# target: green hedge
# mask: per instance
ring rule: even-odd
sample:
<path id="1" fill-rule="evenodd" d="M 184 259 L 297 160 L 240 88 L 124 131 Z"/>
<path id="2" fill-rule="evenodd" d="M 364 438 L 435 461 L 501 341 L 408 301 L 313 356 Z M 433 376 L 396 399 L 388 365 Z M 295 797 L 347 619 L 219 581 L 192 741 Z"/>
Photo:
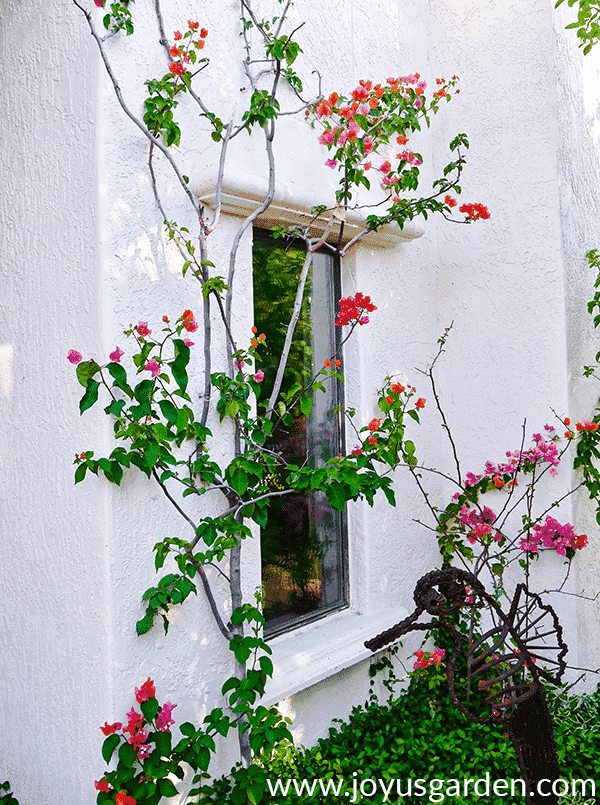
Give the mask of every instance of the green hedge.
<path id="1" fill-rule="evenodd" d="M 444 684 L 440 681 L 431 690 L 425 680 L 412 680 L 407 689 L 397 698 L 383 705 L 375 702 L 354 709 L 346 722 L 340 722 L 315 748 L 298 750 L 284 746 L 268 766 L 272 786 L 278 778 L 284 786 L 289 779 L 317 781 L 311 795 L 306 787 L 298 794 L 292 780 L 286 796 L 280 788 L 272 796 L 267 789 L 264 802 L 280 805 L 346 802 L 384 803 L 384 791 L 390 791 L 387 802 L 420 803 L 428 802 L 505 804 L 526 801 L 520 796 L 510 797 L 510 789 L 493 791 L 494 780 L 520 779 L 520 773 L 509 737 L 496 728 L 470 723 L 451 702 Z M 554 716 L 555 734 L 561 765 L 561 777 L 566 780 L 591 778 L 596 781 L 600 800 L 600 686 L 594 695 L 585 697 L 568 696 L 563 690 L 547 693 Z M 473 792 L 474 783 L 470 784 L 468 796 L 464 796 L 464 778 L 486 780 L 487 773 L 490 780 L 490 796 L 485 796 L 485 782 L 479 783 L 478 796 Z M 389 788 L 390 781 L 400 780 L 400 794 L 406 794 L 409 777 L 413 780 L 413 796 L 398 797 L 395 781 Z M 423 791 L 415 789 L 418 777 L 423 779 Z M 433 790 L 429 783 L 435 778 L 445 782 L 433 784 Z M 565 802 L 578 802 L 578 798 L 565 798 Z M 362 797 L 359 786 L 363 782 Z"/>

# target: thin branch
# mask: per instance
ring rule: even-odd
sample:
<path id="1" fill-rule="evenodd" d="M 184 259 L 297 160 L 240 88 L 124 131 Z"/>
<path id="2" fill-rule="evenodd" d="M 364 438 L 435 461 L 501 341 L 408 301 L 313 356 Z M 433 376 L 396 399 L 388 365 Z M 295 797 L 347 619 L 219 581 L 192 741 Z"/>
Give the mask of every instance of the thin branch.
<path id="1" fill-rule="evenodd" d="M 209 604 L 212 613 L 218 627 L 221 632 L 227 640 L 232 640 L 232 635 L 225 625 L 222 619 L 219 611 L 206 574 L 200 562 L 193 557 L 191 548 L 186 550 L 189 556 L 190 560 L 195 566 L 200 576 Z M 196 535 L 197 527 L 191 519 L 178 504 L 171 495 L 165 485 L 160 479 L 155 469 L 153 467 L 152 474 L 167 498 L 191 527 Z M 197 537 L 194 544 L 197 543 Z"/>
<path id="2" fill-rule="evenodd" d="M 198 213 L 200 206 L 193 194 L 188 187 L 176 163 L 166 147 L 160 140 L 156 139 L 140 121 L 129 109 L 123 97 L 121 90 L 104 49 L 102 38 L 98 34 L 93 23 L 91 14 L 86 11 L 76 0 L 72 1 L 81 11 L 84 15 L 88 23 L 92 36 L 96 41 L 104 64 L 114 89 L 115 94 L 120 105 L 124 112 L 141 131 L 148 140 L 161 151 L 171 166 L 180 184 L 187 196 L 194 210 Z"/>

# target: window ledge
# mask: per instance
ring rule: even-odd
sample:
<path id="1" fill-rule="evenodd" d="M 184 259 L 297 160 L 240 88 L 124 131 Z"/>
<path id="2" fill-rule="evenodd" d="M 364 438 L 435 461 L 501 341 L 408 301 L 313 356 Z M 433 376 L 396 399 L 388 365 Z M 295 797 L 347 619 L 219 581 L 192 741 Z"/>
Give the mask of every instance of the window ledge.
<path id="1" fill-rule="evenodd" d="M 273 651 L 274 676 L 267 682 L 265 695 L 261 702 L 267 706 L 274 704 L 372 656 L 372 652 L 364 646 L 364 642 L 396 624 L 409 614 L 403 607 L 396 606 L 373 615 L 359 614 L 347 610 L 328 616 L 298 629 L 272 639 L 269 644 Z"/>
<path id="2" fill-rule="evenodd" d="M 291 225 L 306 227 L 314 216 L 310 210 L 318 201 L 298 198 L 287 187 L 276 187 L 274 200 L 268 209 L 258 217 L 256 224 L 265 228 L 274 226 Z M 226 182 L 223 188 L 221 202 L 222 212 L 241 217 L 247 217 L 260 207 L 265 199 L 250 188 L 256 184 L 239 179 L 237 183 Z M 364 236 L 361 242 L 373 245 L 392 246 L 421 237 L 426 231 L 420 222 L 410 221 L 401 230 L 396 224 L 382 226 L 376 231 Z M 362 231 L 366 225 L 366 215 L 349 213 L 344 224 L 342 243 L 346 243 Z M 329 214 L 323 214 L 312 223 L 309 230 L 311 237 L 320 237 L 324 231 L 329 219 Z M 214 185 L 197 190 L 198 199 L 208 206 L 214 208 L 215 202 Z M 328 241 L 338 241 L 340 221 L 335 221 Z"/>

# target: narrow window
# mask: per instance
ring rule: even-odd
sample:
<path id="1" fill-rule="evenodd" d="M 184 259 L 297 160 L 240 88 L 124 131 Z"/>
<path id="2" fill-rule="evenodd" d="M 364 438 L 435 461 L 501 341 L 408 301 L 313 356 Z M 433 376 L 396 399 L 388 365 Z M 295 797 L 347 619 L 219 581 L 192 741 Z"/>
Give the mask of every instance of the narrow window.
<path id="1" fill-rule="evenodd" d="M 266 633 L 272 635 L 347 605 L 347 570 L 344 514 L 333 509 L 320 491 L 306 495 L 292 494 L 273 499 L 267 523 L 261 530 L 262 579 L 265 595 Z M 253 256 L 254 311 L 256 328 L 268 336 L 260 367 L 265 373 L 259 404 L 266 405 L 272 390 L 278 363 L 294 304 L 297 286 L 305 255 L 303 248 L 270 238 L 265 232 L 255 229 Z M 328 359 L 335 355 L 339 342 L 339 328 L 335 327 L 336 308 L 339 297 L 339 264 L 335 257 L 325 252 L 316 252 L 306 286 L 301 313 L 296 327 L 282 391 L 288 390 L 296 383 L 306 386 Z M 342 389 L 334 378 L 325 383 L 326 392 L 313 393 L 313 405 L 309 417 L 304 416 L 298 404 L 293 411 L 291 426 L 277 425 L 271 434 L 269 445 L 289 463 L 314 467 L 323 466 L 329 458 L 343 451 L 339 411 Z M 270 479 L 273 489 L 281 488 L 286 476 L 283 467 L 280 475 Z"/>

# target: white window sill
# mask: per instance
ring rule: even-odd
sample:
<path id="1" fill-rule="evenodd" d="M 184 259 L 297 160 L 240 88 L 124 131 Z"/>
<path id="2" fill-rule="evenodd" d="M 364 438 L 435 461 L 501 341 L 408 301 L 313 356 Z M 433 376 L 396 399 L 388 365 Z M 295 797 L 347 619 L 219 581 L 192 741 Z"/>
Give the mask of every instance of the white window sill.
<path id="1" fill-rule="evenodd" d="M 318 203 L 317 199 L 300 198 L 284 186 L 276 185 L 275 197 L 271 205 L 256 221 L 257 225 L 267 227 L 284 224 L 305 227 L 311 220 L 310 233 L 312 237 L 319 237 L 324 231 L 330 215 L 324 214 L 315 219 L 310 206 Z M 227 181 L 223 188 L 221 203 L 223 212 L 240 217 L 247 217 L 262 205 L 264 198 L 255 191 L 256 180 L 250 177 L 237 176 L 237 182 Z M 362 241 L 367 244 L 383 246 L 394 246 L 423 236 L 426 230 L 421 220 L 407 221 L 402 230 L 395 224 L 382 226 L 375 232 L 369 233 Z M 365 229 L 368 209 L 362 214 L 349 214 L 344 224 L 343 245 Z M 208 185 L 200 188 L 196 193 L 200 201 L 214 208 L 216 198 L 214 186 Z M 336 220 L 328 240 L 337 241 L 340 222 Z"/>
<path id="2" fill-rule="evenodd" d="M 260 704 L 270 706 L 372 656 L 372 652 L 363 643 L 399 622 L 409 614 L 404 608 L 397 606 L 372 615 L 358 614 L 347 609 L 270 640 L 269 644 L 273 651 L 271 658 L 274 666 L 274 675 L 267 683 L 265 695 Z"/>

